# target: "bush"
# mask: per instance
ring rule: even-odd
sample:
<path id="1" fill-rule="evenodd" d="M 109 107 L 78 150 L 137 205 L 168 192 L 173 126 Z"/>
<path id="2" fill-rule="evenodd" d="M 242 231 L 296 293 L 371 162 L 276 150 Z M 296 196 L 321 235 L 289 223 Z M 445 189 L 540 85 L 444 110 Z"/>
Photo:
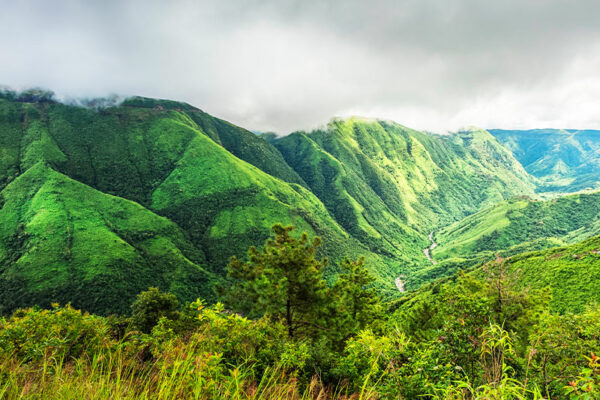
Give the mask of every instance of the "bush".
<path id="1" fill-rule="evenodd" d="M 132 316 L 134 325 L 142 332 L 149 333 L 162 316 L 170 320 L 176 320 L 180 317 L 177 310 L 179 302 L 174 294 L 160 292 L 158 288 L 152 287 L 138 295 L 136 300 L 132 305 Z"/>

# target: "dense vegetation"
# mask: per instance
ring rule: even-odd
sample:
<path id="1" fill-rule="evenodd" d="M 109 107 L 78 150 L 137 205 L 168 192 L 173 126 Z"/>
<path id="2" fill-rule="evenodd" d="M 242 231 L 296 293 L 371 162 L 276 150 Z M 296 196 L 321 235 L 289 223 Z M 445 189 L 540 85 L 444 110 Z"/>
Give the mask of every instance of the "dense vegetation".
<path id="1" fill-rule="evenodd" d="M 600 152 L 600 131 L 586 130 L 537 129 L 525 131 L 513 130 L 489 130 L 492 134 L 509 149 L 530 174 L 538 178 L 540 182 L 538 190 L 542 192 L 559 192 L 566 193 L 590 189 L 595 190 L 600 189 L 600 160 L 598 156 Z"/>
<path id="2" fill-rule="evenodd" d="M 84 101 L 78 106 L 60 104 L 49 91 L 0 92 L 0 398 L 399 399 L 600 399 L 600 191 L 552 198 L 556 193 L 597 188 L 597 138 L 589 131 L 488 132 L 474 129 L 445 136 L 422 133 L 391 122 L 359 119 L 333 120 L 323 129 L 286 136 L 256 135 L 184 103 L 135 97 L 118 104 L 114 99 Z"/>
<path id="3" fill-rule="evenodd" d="M 368 244 L 374 251 L 403 255 L 406 263 L 416 263 L 420 267 L 427 262 L 422 251 L 428 244 L 427 236 L 429 231 L 457 220 L 487 205 L 518 195 L 533 193 L 533 185 L 519 163 L 488 132 L 477 130 L 468 131 L 449 136 L 441 136 L 421 133 L 391 122 L 364 120 L 357 117 L 346 120 L 333 120 L 325 129 L 307 133 L 299 132 L 272 141 L 288 162 L 298 173 L 341 225 L 353 236 Z"/>
<path id="4" fill-rule="evenodd" d="M 411 274 L 429 263 L 423 254 L 429 230 L 457 219 L 495 201 L 534 192 L 528 176 L 511 155 L 485 131 L 470 131 L 447 137 L 421 133 L 384 121 L 332 121 L 327 131 L 294 134 L 271 143 L 253 133 L 213 117 L 185 103 L 132 97 L 119 105 L 100 101 L 86 101 L 87 108 L 56 103 L 51 92 L 35 90 L 22 93 L 4 92 L 0 95 L 0 284 L 0 309 L 9 312 L 17 307 L 71 301 L 73 306 L 97 313 L 122 312 L 141 289 L 150 283 L 186 302 L 198 296 L 214 301 L 216 282 L 223 280 L 228 259 L 267 239 L 271 225 L 280 222 L 321 237 L 320 255 L 333 260 L 323 271 L 330 284 L 340 270 L 338 263 L 345 257 L 363 257 L 379 289 L 390 295 L 395 293 L 394 279 L 401 274 Z"/>
<path id="5" fill-rule="evenodd" d="M 497 251 L 508 250 L 513 254 L 529 250 L 540 249 L 578 242 L 587 238 L 600 234 L 598 223 L 600 222 L 600 193 L 571 195 L 544 201 L 538 201 L 527 198 L 516 198 L 501 202 L 467 217 L 437 232 L 435 236 L 438 245 L 432 252 L 435 259 L 440 261 L 449 258 L 460 258 L 460 259 L 489 257 Z"/>
<path id="6" fill-rule="evenodd" d="M 521 287 L 505 261 L 499 258 L 474 275 L 461 273 L 444 282 L 438 282 L 391 303 L 383 303 L 370 286 L 372 280 L 361 261 L 346 260 L 337 283 L 328 288 L 321 274 L 325 261 L 314 256 L 320 240 L 303 235 L 297 239 L 290 236 L 290 228 L 274 226 L 274 237 L 260 249 L 250 248 L 246 261 L 233 259 L 228 268 L 237 285 L 230 292 L 228 308 L 219 303 L 211 307 L 199 300 L 179 308 L 175 296 L 152 289 L 140 294 L 132 306 L 132 317 L 120 316 L 100 317 L 57 305 L 48 310 L 23 309 L 0 321 L 0 398 L 128 398 L 339 399 L 425 398 L 436 399 L 529 399 L 555 398 L 596 399 L 600 394 L 600 310 L 592 305 L 578 314 L 553 314 L 548 308 L 550 292 Z M 234 312 L 244 309 L 256 316 L 251 319 Z M 290 319 L 286 304 L 292 304 L 294 319 Z M 239 299 L 251 297 L 251 305 Z"/>

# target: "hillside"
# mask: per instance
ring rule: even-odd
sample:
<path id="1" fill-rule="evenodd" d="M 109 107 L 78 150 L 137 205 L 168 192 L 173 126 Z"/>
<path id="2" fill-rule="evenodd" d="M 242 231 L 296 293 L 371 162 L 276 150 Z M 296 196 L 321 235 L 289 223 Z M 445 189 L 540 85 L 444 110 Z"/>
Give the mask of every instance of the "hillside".
<path id="1" fill-rule="evenodd" d="M 209 295 L 215 278 L 199 265 L 206 265 L 204 253 L 187 240 L 180 228 L 165 218 L 159 216 L 131 201 L 105 194 L 56 172 L 42 162 L 38 162 L 4 188 L 1 193 L 0 228 L 0 312 L 35 304 L 47 307 L 53 302 L 71 303 L 92 311 L 101 313 L 129 311 L 127 305 L 134 299 L 136 294 L 150 286 L 161 286 L 184 298 Z"/>
<path id="2" fill-rule="evenodd" d="M 307 133 L 301 131 L 283 138 L 263 138 L 184 103 L 135 97 L 108 108 L 86 108 L 61 104 L 43 93 L 17 94 L 5 91 L 0 98 L 0 187 L 6 218 L 0 256 L 2 287 L 14 288 L 21 302 L 1 301 L 7 310 L 20 305 L 74 299 L 74 305 L 102 313 L 125 308 L 133 294 L 143 286 L 156 285 L 185 299 L 196 297 L 213 298 L 215 282 L 223 278 L 225 266 L 232 255 L 243 256 L 249 246 L 263 243 L 275 222 L 295 225 L 297 234 L 303 231 L 323 237 L 321 255 L 331 259 L 325 275 L 331 280 L 335 276 L 338 262 L 345 256 L 356 258 L 363 255 L 381 293 L 395 293 L 394 279 L 401 274 L 411 274 L 429 264 L 422 250 L 429 245 L 429 232 L 504 199 L 534 194 L 530 177 L 510 153 L 485 131 L 471 130 L 448 136 L 421 133 L 391 122 L 358 119 L 333 120 L 326 129 Z M 115 288 L 121 283 L 128 293 L 112 303 L 97 296 L 87 296 L 85 288 L 104 285 L 108 278 L 98 271 L 106 271 Z M 88 245 L 48 235 L 56 229 L 66 230 L 70 224 L 86 226 Z M 94 253 L 105 247 L 93 247 L 112 240 L 124 241 L 131 247 L 127 256 L 113 249 L 101 256 Z M 114 219 L 107 214 L 107 201 L 128 209 L 126 217 Z M 57 193 L 31 209 L 30 201 L 39 191 Z M 127 270 L 144 264 L 149 272 L 133 284 L 125 283 L 138 273 Z M 150 221 L 140 234 L 127 224 L 134 219 Z M 143 236 L 155 238 L 164 247 L 153 254 Z M 65 216 L 34 218 L 37 214 L 43 215 L 59 205 Z M 167 262 L 158 258 L 162 251 L 175 257 Z M 39 183 L 38 189 L 25 189 L 30 181 Z M 69 223 L 71 215 L 81 215 L 79 220 Z M 52 273 L 55 280 L 42 278 Z M 159 227 L 169 223 L 169 231 Z"/>
<path id="3" fill-rule="evenodd" d="M 494 252 L 509 249 L 511 254 L 521 251 L 540 249 L 579 241 L 600 233 L 599 227 L 600 219 L 600 192 L 595 193 L 571 195 L 544 201 L 538 201 L 527 198 L 517 198 L 502 202 L 472 215 L 437 232 L 435 236 L 438 245 L 432 252 L 435 259 L 439 261 L 450 258 L 465 259 L 482 259 L 492 257 Z"/>
<path id="4" fill-rule="evenodd" d="M 596 236 L 587 240 L 574 244 L 542 251 L 529 252 L 512 257 L 508 262 L 512 270 L 517 272 L 519 284 L 523 287 L 541 288 L 550 287 L 552 292 L 551 310 L 559 313 L 572 312 L 577 313 L 585 311 L 587 306 L 600 303 L 600 236 Z"/>
<path id="5" fill-rule="evenodd" d="M 524 131 L 514 130 L 490 130 L 489 132 L 511 151 L 528 172 L 540 180 L 539 192 L 566 193 L 600 188 L 600 131 L 588 130 L 537 129 Z"/>
<path id="6" fill-rule="evenodd" d="M 530 178 L 517 161 L 488 132 L 477 130 L 467 131 L 448 136 L 421 133 L 391 122 L 364 120 L 357 117 L 346 120 L 333 120 L 324 130 L 294 133 L 280 139 L 272 139 L 287 161 L 303 179 L 336 219 L 350 234 L 374 248 L 383 248 L 386 252 L 407 254 L 420 265 L 426 265 L 427 261 L 422 251 L 429 243 L 427 238 L 429 231 L 459 219 L 483 207 L 513 196 L 534 193 Z"/>

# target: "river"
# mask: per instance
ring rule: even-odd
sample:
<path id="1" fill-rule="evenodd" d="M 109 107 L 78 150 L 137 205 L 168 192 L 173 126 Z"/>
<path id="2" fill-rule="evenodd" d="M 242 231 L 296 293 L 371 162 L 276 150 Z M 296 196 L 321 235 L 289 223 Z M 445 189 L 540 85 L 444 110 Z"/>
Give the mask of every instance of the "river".
<path id="1" fill-rule="evenodd" d="M 434 233 L 435 232 L 431 231 L 428 237 L 431 243 L 430 246 L 423 250 L 424 253 L 428 260 L 434 265 L 436 265 L 436 261 L 432 259 L 431 252 L 432 250 L 437 247 L 437 243 L 436 243 L 433 238 Z M 395 279 L 396 286 L 400 292 L 405 292 L 405 280 L 406 276 L 401 275 Z"/>

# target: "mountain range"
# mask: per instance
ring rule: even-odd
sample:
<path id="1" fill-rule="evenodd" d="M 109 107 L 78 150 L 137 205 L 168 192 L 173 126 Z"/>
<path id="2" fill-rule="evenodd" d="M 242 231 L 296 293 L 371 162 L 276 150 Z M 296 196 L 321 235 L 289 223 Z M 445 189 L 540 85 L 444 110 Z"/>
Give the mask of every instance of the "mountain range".
<path id="1" fill-rule="evenodd" d="M 556 198 L 560 194 L 597 188 L 600 141 L 593 131 L 509 131 L 470 129 L 448 135 L 419 132 L 390 121 L 357 118 L 334 119 L 321 129 L 282 136 L 258 135 L 182 102 L 134 97 L 112 107 L 85 107 L 62 104 L 44 96 L 6 92 L 0 95 L 0 312 L 6 313 L 23 306 L 71 302 L 74 306 L 98 313 L 126 312 L 136 293 L 155 285 L 187 301 L 199 297 L 216 300 L 215 287 L 224 282 L 225 268 L 231 256 L 243 256 L 249 246 L 261 245 L 270 233 L 270 227 L 277 222 L 295 225 L 297 235 L 304 231 L 324 239 L 319 255 L 329 257 L 326 277 L 333 279 L 343 258 L 364 256 L 378 288 L 386 296 L 398 295 L 394 280 L 405 275 L 408 289 L 468 265 L 474 265 L 498 251 L 519 252 L 568 245 L 600 233 L 598 194 L 586 193 Z M 433 265 L 422 250 L 430 246 L 430 232 L 440 245 L 430 253 L 440 263 Z M 543 147 L 535 143 L 544 134 Z"/>

